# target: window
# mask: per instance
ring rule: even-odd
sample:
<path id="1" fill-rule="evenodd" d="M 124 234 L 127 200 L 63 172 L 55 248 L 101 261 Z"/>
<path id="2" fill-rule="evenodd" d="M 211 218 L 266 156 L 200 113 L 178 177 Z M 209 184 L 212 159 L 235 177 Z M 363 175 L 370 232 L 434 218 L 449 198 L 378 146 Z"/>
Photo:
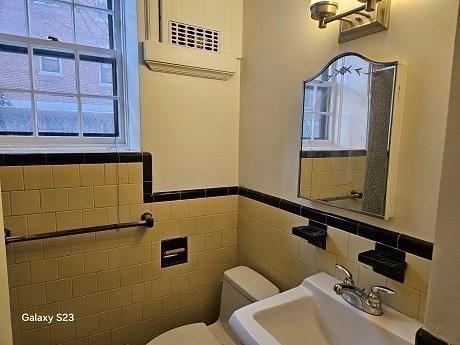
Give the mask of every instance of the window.
<path id="1" fill-rule="evenodd" d="M 60 75 L 62 76 L 61 71 L 61 62 L 60 58 L 54 57 L 45 56 L 41 56 L 39 57 L 40 61 L 40 72 L 41 74 Z"/>
<path id="2" fill-rule="evenodd" d="M 101 64 L 99 65 L 100 73 L 100 82 L 102 85 L 111 86 L 113 85 L 113 68 L 111 64 Z"/>
<path id="3" fill-rule="evenodd" d="M 137 53 L 135 11 L 135 2 L 118 0 L 20 0 L 10 1 L 0 0 L 0 147 L 56 147 L 73 146 L 93 148 L 112 148 L 116 142 L 117 147 L 136 148 L 139 140 L 138 135 L 139 120 L 138 77 L 133 66 L 137 66 Z M 129 98 L 126 90 L 130 90 Z"/>
<path id="4" fill-rule="evenodd" d="M 315 80 L 305 85 L 304 98 L 304 111 L 302 135 L 303 146 L 312 146 L 331 145 L 334 139 L 333 132 L 335 117 L 336 81 L 333 73 L 328 70 Z"/>

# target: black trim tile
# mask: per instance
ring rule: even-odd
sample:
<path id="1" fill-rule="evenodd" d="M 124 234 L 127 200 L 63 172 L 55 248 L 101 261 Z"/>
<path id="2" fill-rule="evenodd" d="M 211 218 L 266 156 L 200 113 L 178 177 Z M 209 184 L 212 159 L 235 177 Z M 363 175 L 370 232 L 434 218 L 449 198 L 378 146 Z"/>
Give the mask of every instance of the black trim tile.
<path id="1" fill-rule="evenodd" d="M 432 260 L 433 250 L 433 243 L 419 239 L 403 234 L 401 234 L 398 239 L 397 248 L 408 253 L 430 260 Z"/>
<path id="2" fill-rule="evenodd" d="M 317 158 L 338 157 L 353 157 L 366 156 L 368 151 L 364 150 L 318 150 L 316 151 L 301 151 L 300 153 L 300 157 L 303 158 Z"/>
<path id="3" fill-rule="evenodd" d="M 416 334 L 415 345 L 448 345 L 448 343 L 436 337 L 427 331 L 422 328 L 420 328 L 417 332 Z"/>
<path id="4" fill-rule="evenodd" d="M 251 199 L 261 202 L 263 202 L 263 193 L 259 192 L 249 189 L 248 188 L 245 196 L 246 196 Z"/>
<path id="5" fill-rule="evenodd" d="M 229 191 L 228 187 L 217 187 L 215 188 L 209 188 L 205 189 L 205 197 L 213 197 L 224 196 L 229 195 Z"/>
<path id="6" fill-rule="evenodd" d="M 329 214 L 328 213 L 327 220 L 327 225 L 356 235 L 358 234 L 358 227 L 359 223 L 360 222 L 349 219 L 333 216 Z"/>
<path id="7" fill-rule="evenodd" d="M 230 195 L 238 195 L 239 189 L 239 187 L 237 186 L 230 186 L 232 187 L 228 187 L 229 196 Z"/>
<path id="8" fill-rule="evenodd" d="M 248 189 L 243 187 L 239 187 L 239 192 L 238 190 L 239 195 L 246 197 L 250 198 L 249 197 L 249 191 Z"/>
<path id="9" fill-rule="evenodd" d="M 84 156 L 86 156 L 82 153 L 51 153 L 53 154 L 48 154 L 46 155 L 47 159 L 46 163 L 48 164 L 46 165 L 56 165 L 77 164 L 84 164 Z"/>
<path id="10" fill-rule="evenodd" d="M 181 200 L 191 199 L 204 198 L 205 198 L 206 194 L 206 190 L 204 189 L 195 189 L 193 190 L 185 190 L 180 192 L 181 194 Z"/>
<path id="11" fill-rule="evenodd" d="M 3 164 L 1 165 L 10 166 L 19 166 L 24 165 L 22 166 L 39 165 L 46 165 L 47 161 L 47 157 L 46 154 L 5 154 L 4 157 Z"/>
<path id="12" fill-rule="evenodd" d="M 120 152 L 119 155 L 119 162 L 122 163 L 127 163 L 142 162 L 143 157 L 143 153 L 139 152 Z"/>
<path id="13" fill-rule="evenodd" d="M 153 194 L 151 193 L 152 189 L 152 184 L 154 184 L 150 181 L 145 181 L 144 179 L 143 184 L 143 193 L 146 194 Z"/>
<path id="14" fill-rule="evenodd" d="M 153 202 L 157 202 L 174 201 L 179 200 L 181 199 L 181 195 L 180 191 L 176 191 L 172 192 L 161 192 L 153 193 Z"/>
<path id="15" fill-rule="evenodd" d="M 358 235 L 365 238 L 375 241 L 397 248 L 397 244 L 399 235 L 400 234 L 395 232 L 381 228 L 362 223 L 360 223 L 358 227 Z"/>
<path id="16" fill-rule="evenodd" d="M 270 195 L 264 194 L 263 193 L 262 199 L 264 204 L 278 208 L 280 208 L 280 205 L 281 199 Z"/>
<path id="17" fill-rule="evenodd" d="M 142 162 L 144 157 L 148 158 L 150 155 L 150 163 L 151 161 L 151 156 L 149 153 L 131 152 L 102 152 L 100 153 L 34 153 L 26 154 L 1 154 L 0 165 L 3 166 L 38 165 L 54 165 L 77 164 L 92 164 L 115 163 L 123 163 Z"/>
<path id="18" fill-rule="evenodd" d="M 303 217 L 325 224 L 327 223 L 327 214 L 321 212 L 305 206 L 302 206 L 300 215 Z"/>
<path id="19" fill-rule="evenodd" d="M 143 199 L 144 203 L 153 203 L 154 201 L 153 194 L 151 193 L 144 193 L 143 195 Z"/>
<path id="20" fill-rule="evenodd" d="M 84 164 L 92 164 L 111 163 L 118 163 L 119 161 L 119 154 L 116 152 L 113 152 L 109 153 L 85 153 L 84 156 Z"/>
<path id="21" fill-rule="evenodd" d="M 152 156 L 150 153 L 144 152 L 142 153 L 143 173 L 143 177 L 144 181 L 153 181 L 153 176 L 152 172 L 153 168 L 152 163 Z"/>
<path id="22" fill-rule="evenodd" d="M 302 206 L 298 204 L 284 199 L 281 199 L 280 201 L 279 208 L 293 214 L 300 215 L 301 207 Z"/>

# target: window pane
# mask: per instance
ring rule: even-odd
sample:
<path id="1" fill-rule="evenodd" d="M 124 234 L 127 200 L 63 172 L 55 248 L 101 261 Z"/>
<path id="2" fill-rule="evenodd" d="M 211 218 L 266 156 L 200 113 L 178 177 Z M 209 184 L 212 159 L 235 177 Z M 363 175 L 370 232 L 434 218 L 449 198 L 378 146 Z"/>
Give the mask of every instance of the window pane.
<path id="1" fill-rule="evenodd" d="M 82 101 L 83 129 L 84 136 L 114 136 L 114 134 L 118 134 L 117 127 L 117 102 L 111 99 L 93 98 L 84 98 Z"/>
<path id="2" fill-rule="evenodd" d="M 74 41 L 73 33 L 72 12 L 71 5 L 60 2 L 56 2 L 49 0 L 44 1 L 42 0 L 29 0 L 29 4 L 31 32 L 31 36 L 37 38 L 46 39 L 50 36 L 57 38 L 61 42 L 73 43 Z"/>
<path id="3" fill-rule="evenodd" d="M 329 121 L 330 117 L 327 115 L 317 115 L 316 117 L 315 115 L 314 128 L 314 139 L 317 140 L 329 140 Z"/>
<path id="4" fill-rule="evenodd" d="M 104 48 L 113 48 L 113 23 L 112 16 L 103 11 L 99 11 L 77 7 L 75 10 L 76 22 L 76 30 L 77 42 L 78 44 Z"/>
<path id="5" fill-rule="evenodd" d="M 304 111 L 313 111 L 313 101 L 314 91 L 314 87 L 310 86 L 307 86 L 305 89 L 305 96 L 304 107 Z"/>
<path id="6" fill-rule="evenodd" d="M 42 72 L 55 73 L 60 74 L 61 72 L 61 62 L 60 58 L 50 57 L 40 57 L 40 71 Z"/>
<path id="7" fill-rule="evenodd" d="M 32 135 L 33 131 L 33 125 L 31 105 L 31 97 L 30 93 L 24 92 L 9 92 L 0 90 L 0 134 Z"/>
<path id="8" fill-rule="evenodd" d="M 78 4 L 94 7 L 112 10 L 113 9 L 112 0 L 75 0 L 75 3 Z"/>
<path id="9" fill-rule="evenodd" d="M 100 73 L 100 80 L 101 84 L 106 85 L 113 85 L 113 68 L 111 64 L 101 64 L 99 65 Z"/>
<path id="10" fill-rule="evenodd" d="M 330 87 L 319 87 L 317 88 L 316 101 L 316 111 L 323 112 L 328 112 L 330 111 L 330 107 L 331 91 Z"/>
<path id="11" fill-rule="evenodd" d="M 78 113 L 77 98 L 72 96 L 37 95 L 36 98 L 38 122 L 38 127 L 39 135 L 46 136 L 54 136 L 58 135 L 69 136 L 74 136 L 79 134 L 80 123 Z"/>
<path id="12" fill-rule="evenodd" d="M 40 91 L 74 93 L 76 92 L 76 80 L 74 55 L 70 53 L 58 52 L 38 49 L 34 49 L 34 55 L 33 59 L 34 67 L 34 76 L 35 88 Z M 52 72 L 47 69 L 44 69 L 45 66 L 50 69 L 60 70 L 60 72 Z M 47 59 L 48 62 L 44 63 Z"/>
<path id="13" fill-rule="evenodd" d="M 25 7 L 25 0 L 0 0 L 0 33 L 12 34 L 16 35 L 27 36 L 26 12 Z"/>
<path id="14" fill-rule="evenodd" d="M 304 116 L 303 125 L 303 139 L 307 139 L 310 140 L 312 136 L 312 114 L 307 114 L 307 112 Z"/>
<path id="15" fill-rule="evenodd" d="M 0 88 L 21 89 L 30 89 L 30 78 L 28 57 L 26 48 L 0 44 Z M 14 65 L 14 69 L 10 67 Z"/>
<path id="16" fill-rule="evenodd" d="M 113 84 L 114 64 L 112 60 L 104 58 L 90 57 L 80 56 L 80 87 L 81 93 L 94 95 L 109 96 L 116 95 L 116 85 Z"/>

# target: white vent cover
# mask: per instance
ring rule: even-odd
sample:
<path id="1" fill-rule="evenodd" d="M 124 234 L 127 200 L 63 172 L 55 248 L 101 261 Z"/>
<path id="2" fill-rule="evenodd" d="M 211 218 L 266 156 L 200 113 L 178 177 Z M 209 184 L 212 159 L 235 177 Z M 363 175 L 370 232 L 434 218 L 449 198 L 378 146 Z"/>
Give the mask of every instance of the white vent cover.
<path id="1" fill-rule="evenodd" d="M 199 27 L 193 25 L 170 21 L 170 44 L 175 45 L 204 50 L 212 52 L 219 52 L 220 44 L 220 32 L 213 30 Z"/>

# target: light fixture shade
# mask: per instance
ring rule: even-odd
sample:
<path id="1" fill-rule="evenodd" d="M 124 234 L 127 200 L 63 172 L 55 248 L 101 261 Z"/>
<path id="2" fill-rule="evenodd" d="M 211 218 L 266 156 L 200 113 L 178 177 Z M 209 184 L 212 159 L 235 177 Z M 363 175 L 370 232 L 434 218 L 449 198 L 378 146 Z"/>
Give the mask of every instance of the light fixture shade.
<path id="1" fill-rule="evenodd" d="M 311 14 L 311 18 L 315 20 L 322 20 L 322 19 L 331 17 L 335 15 L 336 15 L 338 8 L 338 3 L 334 1 L 326 0 L 322 0 L 318 1 L 312 0 L 310 7 Z"/>

